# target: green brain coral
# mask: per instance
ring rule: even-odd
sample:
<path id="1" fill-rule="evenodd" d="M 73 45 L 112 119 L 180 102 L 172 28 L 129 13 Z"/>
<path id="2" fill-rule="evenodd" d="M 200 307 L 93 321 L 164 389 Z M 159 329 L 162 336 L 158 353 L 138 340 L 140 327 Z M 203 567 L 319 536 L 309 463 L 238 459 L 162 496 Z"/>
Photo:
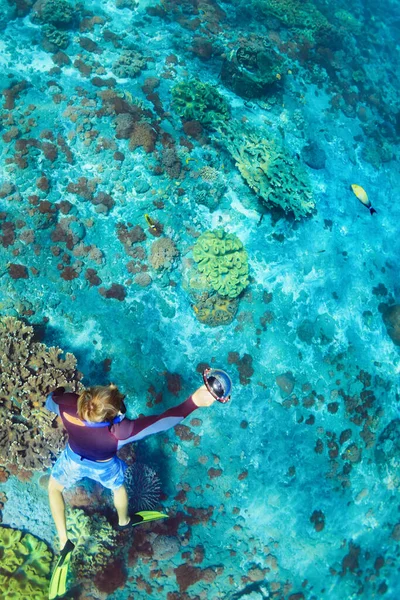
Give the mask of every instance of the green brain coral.
<path id="1" fill-rule="evenodd" d="M 52 553 L 44 543 L 31 534 L 7 527 L 0 526 L 0 579 L 1 599 L 6 600 L 28 599 L 33 600 L 43 600 L 47 598 L 52 558 Z"/>
<path id="2" fill-rule="evenodd" d="M 241 241 L 236 235 L 227 233 L 222 229 L 208 230 L 199 237 L 193 248 L 193 257 L 197 264 L 198 270 L 202 273 L 206 280 L 208 285 L 221 296 L 226 296 L 230 298 L 235 298 L 242 292 L 249 283 L 248 274 L 248 260 L 247 253 Z"/>
<path id="3" fill-rule="evenodd" d="M 315 206 L 307 174 L 299 162 L 291 158 L 283 147 L 274 141 L 266 138 L 259 130 L 241 127 L 234 124 L 224 130 L 219 130 L 224 146 L 235 161 L 235 163 L 243 178 L 252 190 L 257 193 L 265 204 L 279 206 L 287 213 L 292 212 L 297 220 L 302 217 L 312 212 Z"/>
<path id="4" fill-rule="evenodd" d="M 216 90 L 215 86 L 193 79 L 188 81 L 184 81 L 177 84 L 172 88 L 172 93 L 173 99 L 172 106 L 177 113 L 186 120 L 196 120 L 206 126 L 213 126 L 226 121 L 229 117 L 229 106 L 221 94 Z"/>

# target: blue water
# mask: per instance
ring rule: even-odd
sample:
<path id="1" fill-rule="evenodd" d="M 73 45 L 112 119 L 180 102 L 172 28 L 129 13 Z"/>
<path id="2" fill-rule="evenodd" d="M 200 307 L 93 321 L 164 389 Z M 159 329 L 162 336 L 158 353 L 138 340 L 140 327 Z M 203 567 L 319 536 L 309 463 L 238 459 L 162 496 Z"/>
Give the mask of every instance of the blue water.
<path id="1" fill-rule="evenodd" d="M 47 544 L 48 563 L 58 548 L 45 490 L 55 452 L 41 407 L 47 393 L 67 380 L 73 387 L 115 382 L 126 395 L 128 415 L 157 414 L 182 401 L 202 383 L 201 371 L 207 364 L 227 369 L 235 383 L 231 402 L 197 410 L 180 427 L 136 444 L 133 458 L 156 488 L 162 490 L 158 506 L 171 517 L 118 538 L 109 494 L 87 481 L 68 494 L 69 522 L 80 549 L 71 567 L 68 598 L 156 598 L 162 600 L 234 599 L 334 600 L 399 598 L 400 484 L 399 358 L 400 328 L 398 161 L 400 128 L 399 81 L 399 3 L 301 1 L 193 2 L 113 0 L 78 3 L 50 0 L 0 1 L 1 148 L 0 195 L 0 408 L 3 419 L 0 443 L 0 495 L 2 524 L 35 536 Z M 201 275 L 193 248 L 208 230 L 235 235 L 247 252 L 248 276 L 235 300 L 219 294 Z M 77 357 L 67 364 L 45 353 L 53 345 Z M 362 187 L 377 214 L 357 199 L 350 185 Z M 0 568 L 3 598 L 11 598 L 11 578 Z M 46 598 L 50 565 L 38 585 L 37 598 Z M 33 327 L 22 339 L 12 318 Z"/>

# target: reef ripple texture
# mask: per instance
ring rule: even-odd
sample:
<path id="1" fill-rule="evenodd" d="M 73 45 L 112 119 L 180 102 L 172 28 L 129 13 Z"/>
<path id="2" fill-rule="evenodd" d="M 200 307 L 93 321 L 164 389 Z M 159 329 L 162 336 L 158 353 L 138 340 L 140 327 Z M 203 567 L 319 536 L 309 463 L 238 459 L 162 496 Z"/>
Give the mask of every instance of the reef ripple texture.
<path id="1" fill-rule="evenodd" d="M 45 600 L 60 545 L 47 498 L 51 469 L 69 441 L 61 419 L 45 407 L 47 396 L 60 386 L 77 395 L 90 386 L 115 384 L 125 396 L 126 419 L 158 415 L 184 402 L 202 383 L 206 367 L 227 370 L 233 382 L 231 400 L 194 410 L 185 419 L 164 419 L 154 433 L 122 448 L 130 511 L 160 511 L 169 517 L 120 531 L 111 491 L 86 478 L 64 489 L 68 533 L 75 546 L 69 566 L 66 597 L 82 600 L 391 600 L 400 599 L 400 171 L 400 1 L 391 0 L 0 0 L 0 597 L 5 600 Z"/>

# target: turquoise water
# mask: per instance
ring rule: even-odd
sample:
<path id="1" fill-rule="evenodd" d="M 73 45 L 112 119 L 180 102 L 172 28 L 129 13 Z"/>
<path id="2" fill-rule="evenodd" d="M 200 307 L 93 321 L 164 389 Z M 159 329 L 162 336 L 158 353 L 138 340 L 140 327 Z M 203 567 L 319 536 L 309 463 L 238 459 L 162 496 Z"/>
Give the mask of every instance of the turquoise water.
<path id="1" fill-rule="evenodd" d="M 201 384 L 205 365 L 226 368 L 235 383 L 231 402 L 197 410 L 177 428 L 137 443 L 129 458 L 147 478 L 142 488 L 161 492 L 158 507 L 170 514 L 168 521 L 146 525 L 130 534 L 116 535 L 109 495 L 87 481 L 68 493 L 69 525 L 79 543 L 66 598 L 156 598 L 161 600 L 234 599 L 330 600 L 399 598 L 400 485 L 399 348 L 400 342 L 399 233 L 399 3 L 277 1 L 188 2 L 115 0 L 107 2 L 1 1 L 0 25 L 1 137 L 0 223 L 1 409 L 0 487 L 2 524 L 35 536 L 47 544 L 37 552 L 48 566 L 35 588 L 38 598 L 46 598 L 52 556 L 58 549 L 47 499 L 47 476 L 63 441 L 41 409 L 47 392 L 68 381 L 72 387 L 115 382 L 126 395 L 129 416 L 155 414 L 181 402 Z M 212 256 L 201 246 L 206 230 L 237 246 Z M 0 567 L 3 598 L 12 598 L 10 572 Z M 361 185 L 369 200 L 377 215 L 358 200 L 350 185 Z M 55 356 L 45 349 L 55 346 L 77 357 Z M 22 333 L 9 316 L 34 328 Z M 18 597 L 32 598 L 22 587 Z"/>

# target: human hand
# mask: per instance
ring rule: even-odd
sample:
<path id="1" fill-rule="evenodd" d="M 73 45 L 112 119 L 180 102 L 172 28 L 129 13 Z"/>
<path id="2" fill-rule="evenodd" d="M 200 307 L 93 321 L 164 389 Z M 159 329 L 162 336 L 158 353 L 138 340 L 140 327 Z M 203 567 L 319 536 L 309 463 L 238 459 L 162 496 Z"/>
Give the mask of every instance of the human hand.
<path id="1" fill-rule="evenodd" d="M 203 385 L 195 391 L 192 395 L 192 399 L 195 404 L 199 407 L 205 407 L 209 406 L 215 402 L 216 400 L 208 390 L 206 386 Z"/>

